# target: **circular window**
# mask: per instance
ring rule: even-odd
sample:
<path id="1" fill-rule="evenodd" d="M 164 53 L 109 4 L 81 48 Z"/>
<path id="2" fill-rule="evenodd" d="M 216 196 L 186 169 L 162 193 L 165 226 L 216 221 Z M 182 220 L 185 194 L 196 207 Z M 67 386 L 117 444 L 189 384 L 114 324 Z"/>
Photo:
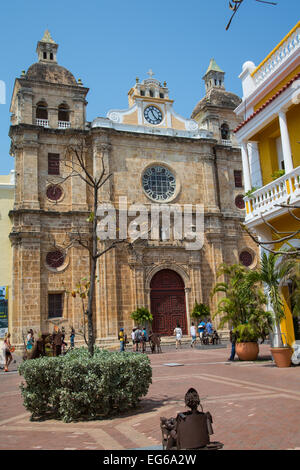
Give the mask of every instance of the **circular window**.
<path id="1" fill-rule="evenodd" d="M 242 264 L 247 267 L 249 267 L 253 262 L 253 257 L 251 253 L 247 251 L 242 251 L 240 254 L 239 259 L 241 263 Z"/>
<path id="2" fill-rule="evenodd" d="M 176 179 L 172 172 L 167 168 L 163 166 L 159 165 L 155 165 L 147 168 L 143 174 L 142 178 L 142 182 L 143 188 L 148 197 L 155 201 L 165 201 L 171 198 L 175 194 L 176 186 Z"/>
<path id="3" fill-rule="evenodd" d="M 64 264 L 65 258 L 64 254 L 61 251 L 58 250 L 49 252 L 48 253 L 46 256 L 46 264 L 52 268 L 58 268 L 62 266 Z"/>
<path id="4" fill-rule="evenodd" d="M 51 185 L 50 187 L 49 185 L 46 191 L 47 198 L 53 201 L 57 201 L 60 199 L 61 199 L 63 192 L 61 187 L 57 185 Z"/>
<path id="5" fill-rule="evenodd" d="M 243 196 L 244 195 L 237 195 L 235 199 L 235 203 L 236 207 L 240 209 L 244 209 L 245 207 L 245 202 Z"/>

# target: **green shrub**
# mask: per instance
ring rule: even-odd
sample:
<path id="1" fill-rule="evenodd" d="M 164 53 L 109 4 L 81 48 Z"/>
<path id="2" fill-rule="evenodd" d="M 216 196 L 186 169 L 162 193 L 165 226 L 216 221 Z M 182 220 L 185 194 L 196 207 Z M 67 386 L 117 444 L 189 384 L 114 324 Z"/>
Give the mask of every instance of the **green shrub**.
<path id="1" fill-rule="evenodd" d="M 46 357 L 24 361 L 19 368 L 19 372 L 25 379 L 26 384 L 22 383 L 21 388 L 25 408 L 32 413 L 32 418 L 50 416 L 68 422 L 81 419 L 93 419 L 106 417 L 136 407 L 141 397 L 147 394 L 149 386 L 152 381 L 152 371 L 149 358 L 145 355 L 139 355 L 129 352 L 111 352 L 96 348 L 92 358 L 86 348 L 78 348 L 63 356 L 51 358 Z"/>

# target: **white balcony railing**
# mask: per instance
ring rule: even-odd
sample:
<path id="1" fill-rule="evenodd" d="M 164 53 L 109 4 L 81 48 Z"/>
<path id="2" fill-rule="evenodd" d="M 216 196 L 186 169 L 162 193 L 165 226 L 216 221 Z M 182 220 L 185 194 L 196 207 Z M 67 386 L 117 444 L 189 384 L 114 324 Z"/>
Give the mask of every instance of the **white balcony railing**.
<path id="1" fill-rule="evenodd" d="M 300 166 L 291 172 L 279 178 L 254 192 L 249 196 L 244 198 L 246 206 L 246 222 L 249 222 L 263 215 L 266 216 L 281 208 L 276 205 L 288 202 L 287 201 L 290 197 L 290 204 L 300 200 Z"/>
<path id="2" fill-rule="evenodd" d="M 300 48 L 300 29 L 299 22 L 296 26 L 266 58 L 253 72 L 253 78 L 257 87 L 259 85 L 263 82 L 278 68 L 279 68 L 281 64 L 288 60 L 288 59 L 296 50 Z"/>
<path id="3" fill-rule="evenodd" d="M 37 117 L 36 121 L 36 125 L 39 126 L 49 128 L 49 121 L 46 119 L 38 119 Z"/>
<path id="4" fill-rule="evenodd" d="M 63 129 L 70 128 L 71 124 L 69 121 L 58 121 L 58 127 L 59 129 Z"/>

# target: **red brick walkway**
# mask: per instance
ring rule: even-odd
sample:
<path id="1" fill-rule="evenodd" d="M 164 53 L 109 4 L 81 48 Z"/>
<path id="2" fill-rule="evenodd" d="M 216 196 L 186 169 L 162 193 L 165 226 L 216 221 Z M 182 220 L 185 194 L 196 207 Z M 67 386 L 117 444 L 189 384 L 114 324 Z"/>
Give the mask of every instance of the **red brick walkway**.
<path id="1" fill-rule="evenodd" d="M 186 348 L 181 350 L 167 349 L 162 354 L 150 355 L 153 371 L 153 382 L 146 397 L 142 400 L 139 409 L 110 420 L 73 423 L 64 423 L 53 420 L 41 422 L 31 422 L 29 413 L 23 407 L 19 388 L 22 378 L 17 374 L 0 372 L 0 449 L 131 449 L 158 446 L 162 443 L 159 425 L 159 416 L 175 416 L 178 411 L 184 410 L 184 394 L 191 385 L 198 390 L 205 411 L 209 410 L 213 416 L 214 440 L 222 441 L 226 450 L 237 449 L 300 449 L 300 390 L 299 386 L 300 366 L 280 370 L 269 360 L 263 360 L 253 363 L 240 362 L 228 363 L 229 345 L 227 349 L 194 350 Z M 269 345 L 261 345 L 260 350 L 260 359 L 269 356 Z M 175 362 L 184 365 L 175 367 L 164 365 Z"/>

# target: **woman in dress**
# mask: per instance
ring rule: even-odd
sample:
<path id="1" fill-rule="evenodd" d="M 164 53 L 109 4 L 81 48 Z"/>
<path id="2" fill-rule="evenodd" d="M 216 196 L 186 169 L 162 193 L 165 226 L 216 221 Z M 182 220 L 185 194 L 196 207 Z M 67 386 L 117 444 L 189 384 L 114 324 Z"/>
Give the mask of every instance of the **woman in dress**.
<path id="1" fill-rule="evenodd" d="M 176 351 L 178 348 L 178 344 L 181 348 L 182 331 L 182 329 L 180 327 L 179 322 L 174 330 L 174 334 L 176 337 Z"/>

